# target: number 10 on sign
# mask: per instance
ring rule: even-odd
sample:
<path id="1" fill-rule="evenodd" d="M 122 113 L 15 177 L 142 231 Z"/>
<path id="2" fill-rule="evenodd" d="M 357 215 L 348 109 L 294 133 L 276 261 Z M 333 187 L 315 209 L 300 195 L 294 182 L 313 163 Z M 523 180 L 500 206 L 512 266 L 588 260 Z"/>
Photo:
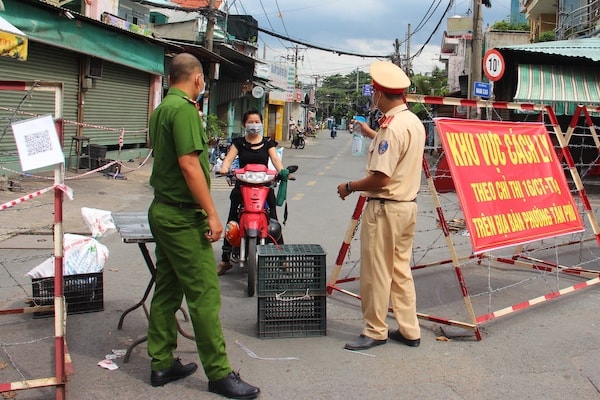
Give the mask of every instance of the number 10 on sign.
<path id="1" fill-rule="evenodd" d="M 483 66 L 484 72 L 490 81 L 496 81 L 502 78 L 505 70 L 505 64 L 504 59 L 500 52 L 496 49 L 492 49 L 487 51 L 484 57 L 483 62 Z"/>

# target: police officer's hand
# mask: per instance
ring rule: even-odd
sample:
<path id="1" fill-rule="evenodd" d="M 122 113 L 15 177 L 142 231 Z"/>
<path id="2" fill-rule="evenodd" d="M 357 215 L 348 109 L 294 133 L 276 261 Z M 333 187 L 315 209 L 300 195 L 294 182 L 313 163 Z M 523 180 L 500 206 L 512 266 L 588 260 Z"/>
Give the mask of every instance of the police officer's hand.
<path id="1" fill-rule="evenodd" d="M 342 200 L 346 200 L 344 199 L 352 192 L 347 190 L 347 183 L 342 183 L 337 186 L 337 192 L 339 196 Z"/>
<path id="2" fill-rule="evenodd" d="M 221 239 L 223 232 L 223 227 L 219 218 L 218 215 L 213 216 L 207 216 L 207 220 L 209 227 L 209 231 L 205 233 L 205 237 L 211 241 L 211 242 L 215 242 Z"/>

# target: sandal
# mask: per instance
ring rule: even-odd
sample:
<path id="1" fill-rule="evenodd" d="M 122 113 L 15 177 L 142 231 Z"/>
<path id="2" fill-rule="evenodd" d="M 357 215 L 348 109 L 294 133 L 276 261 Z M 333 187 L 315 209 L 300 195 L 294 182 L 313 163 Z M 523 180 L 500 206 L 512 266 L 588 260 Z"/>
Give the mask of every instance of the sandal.
<path id="1" fill-rule="evenodd" d="M 217 269 L 217 275 L 219 276 L 223 275 L 232 268 L 232 264 L 230 262 L 224 261 L 222 261 L 218 264 Z"/>

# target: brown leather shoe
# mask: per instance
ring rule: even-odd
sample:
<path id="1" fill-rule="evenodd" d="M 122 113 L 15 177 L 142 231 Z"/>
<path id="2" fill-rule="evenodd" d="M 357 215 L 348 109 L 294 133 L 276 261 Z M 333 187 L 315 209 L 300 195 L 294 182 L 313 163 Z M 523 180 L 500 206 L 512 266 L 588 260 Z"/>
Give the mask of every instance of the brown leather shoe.
<path id="1" fill-rule="evenodd" d="M 377 340 L 361 334 L 356 341 L 350 342 L 346 344 L 344 348 L 348 350 L 365 350 L 376 346 L 385 344 L 388 341 L 385 339 L 381 340 Z"/>
<path id="2" fill-rule="evenodd" d="M 419 347 L 420 343 L 420 338 L 418 339 L 408 339 L 403 336 L 398 329 L 394 331 L 388 331 L 388 338 L 395 341 L 400 342 L 410 347 Z"/>
<path id="3" fill-rule="evenodd" d="M 224 378 L 214 381 L 209 381 L 208 388 L 209 391 L 231 399 L 253 399 L 257 397 L 260 392 L 260 389 L 245 382 L 241 379 L 239 373 L 233 371 Z"/>
<path id="4" fill-rule="evenodd" d="M 232 264 L 230 262 L 222 261 L 217 265 L 217 275 L 219 276 L 223 275 L 232 268 Z"/>
<path id="5" fill-rule="evenodd" d="M 180 379 L 184 378 L 192 374 L 197 370 L 198 366 L 196 363 L 189 363 L 185 365 L 182 364 L 179 358 L 177 358 L 171 367 L 158 371 L 151 371 L 151 385 L 155 387 L 164 385 L 170 382 Z"/>

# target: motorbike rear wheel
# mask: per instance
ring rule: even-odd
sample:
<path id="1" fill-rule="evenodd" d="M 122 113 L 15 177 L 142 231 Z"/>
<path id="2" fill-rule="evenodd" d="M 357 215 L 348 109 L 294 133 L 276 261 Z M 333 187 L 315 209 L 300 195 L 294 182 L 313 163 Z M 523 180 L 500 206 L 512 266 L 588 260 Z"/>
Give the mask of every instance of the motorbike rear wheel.
<path id="1" fill-rule="evenodd" d="M 257 237 L 249 237 L 246 242 L 247 244 L 247 255 L 246 260 L 247 270 L 248 286 L 247 291 L 248 297 L 253 297 L 255 293 L 256 288 L 257 272 L 257 266 L 258 262 L 257 257 Z"/>

